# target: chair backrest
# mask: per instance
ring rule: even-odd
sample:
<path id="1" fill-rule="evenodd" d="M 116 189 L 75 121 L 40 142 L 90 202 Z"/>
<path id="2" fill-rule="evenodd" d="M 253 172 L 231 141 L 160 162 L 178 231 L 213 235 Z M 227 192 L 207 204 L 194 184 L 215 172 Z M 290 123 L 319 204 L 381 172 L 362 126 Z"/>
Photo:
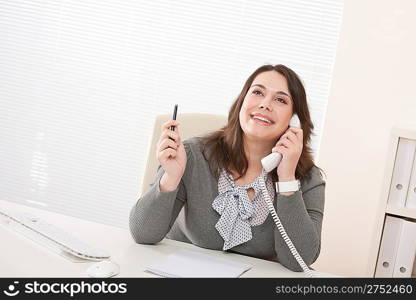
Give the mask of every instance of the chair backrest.
<path id="1" fill-rule="evenodd" d="M 212 131 L 219 129 L 227 124 L 227 115 L 183 113 L 185 114 L 178 114 L 177 120 L 180 122 L 180 133 L 182 141 L 195 136 L 200 136 Z M 149 188 L 155 177 L 159 163 L 156 157 L 156 147 L 161 134 L 161 128 L 162 124 L 171 119 L 173 115 L 167 114 L 157 116 L 153 128 L 152 136 L 151 136 L 147 154 L 147 162 L 142 182 L 140 194 L 143 195 Z"/>

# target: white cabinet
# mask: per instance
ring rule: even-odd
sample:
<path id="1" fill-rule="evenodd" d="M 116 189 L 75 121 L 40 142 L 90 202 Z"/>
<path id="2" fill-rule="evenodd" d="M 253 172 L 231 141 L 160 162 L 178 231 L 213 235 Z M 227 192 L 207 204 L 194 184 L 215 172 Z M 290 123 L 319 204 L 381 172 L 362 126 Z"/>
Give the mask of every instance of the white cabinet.
<path id="1" fill-rule="evenodd" d="M 368 267 L 371 273 L 377 277 L 390 277 L 389 274 L 393 277 L 409 277 L 409 269 L 413 269 L 412 277 L 416 277 L 414 266 L 406 267 L 399 264 L 403 260 L 403 253 L 413 261 L 416 254 L 416 212 L 416 127 L 409 126 L 393 127 L 391 133 L 382 189 L 380 196 L 380 208 L 376 215 L 375 231 L 371 248 Z M 398 229 L 397 223 L 391 221 L 395 219 L 402 223 L 404 228 L 410 228 L 410 230 L 406 229 Z M 407 237 L 405 241 L 408 248 L 404 251 L 400 251 L 403 247 L 403 236 Z M 390 252 L 398 254 L 390 262 L 388 258 Z M 401 244 L 398 242 L 401 238 Z"/>

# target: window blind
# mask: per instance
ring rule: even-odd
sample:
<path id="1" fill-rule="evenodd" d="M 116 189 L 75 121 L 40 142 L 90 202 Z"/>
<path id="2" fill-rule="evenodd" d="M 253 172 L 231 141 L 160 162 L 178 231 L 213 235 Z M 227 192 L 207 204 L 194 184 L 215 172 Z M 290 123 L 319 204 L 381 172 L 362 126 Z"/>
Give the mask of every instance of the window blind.
<path id="1" fill-rule="evenodd" d="M 106 224 L 127 228 L 129 211 L 137 198 L 146 161 L 148 142 L 154 118 L 158 114 L 171 112 L 174 104 L 179 102 L 180 112 L 226 113 L 248 76 L 259 66 L 266 63 L 287 65 L 298 73 L 306 86 L 310 110 L 315 126 L 312 147 L 317 154 L 324 120 L 344 1 L 299 1 L 183 1 L 58 0 L 50 1 L 1 0 L 0 5 L 0 163 L 0 194 L 2 199 L 34 206 Z"/>

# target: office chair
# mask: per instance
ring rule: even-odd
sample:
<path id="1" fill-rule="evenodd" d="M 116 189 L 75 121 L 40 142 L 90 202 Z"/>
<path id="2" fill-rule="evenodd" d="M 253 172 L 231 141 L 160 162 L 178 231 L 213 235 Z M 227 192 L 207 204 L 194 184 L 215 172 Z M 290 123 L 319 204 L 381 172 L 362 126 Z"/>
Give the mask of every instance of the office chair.
<path id="1" fill-rule="evenodd" d="M 180 124 L 180 133 L 182 141 L 195 136 L 200 136 L 212 131 L 219 129 L 227 124 L 227 115 L 185 113 L 183 114 L 178 114 L 177 120 Z M 172 118 L 172 114 L 165 114 L 163 115 L 157 115 L 153 128 L 152 136 L 151 136 L 147 154 L 147 162 L 141 186 L 141 195 L 143 195 L 149 188 L 155 177 L 159 163 L 156 157 L 156 147 L 161 134 L 161 125 Z"/>

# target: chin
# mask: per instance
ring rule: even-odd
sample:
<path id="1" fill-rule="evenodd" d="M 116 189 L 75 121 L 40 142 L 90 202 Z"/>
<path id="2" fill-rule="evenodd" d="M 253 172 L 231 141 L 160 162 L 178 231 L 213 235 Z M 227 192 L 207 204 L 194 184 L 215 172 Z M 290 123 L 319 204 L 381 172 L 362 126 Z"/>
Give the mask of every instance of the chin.
<path id="1" fill-rule="evenodd" d="M 256 131 L 252 130 L 254 131 L 246 131 L 244 132 L 244 136 L 248 138 L 253 140 L 266 141 L 276 140 L 277 138 L 276 136 L 272 136 Z"/>

